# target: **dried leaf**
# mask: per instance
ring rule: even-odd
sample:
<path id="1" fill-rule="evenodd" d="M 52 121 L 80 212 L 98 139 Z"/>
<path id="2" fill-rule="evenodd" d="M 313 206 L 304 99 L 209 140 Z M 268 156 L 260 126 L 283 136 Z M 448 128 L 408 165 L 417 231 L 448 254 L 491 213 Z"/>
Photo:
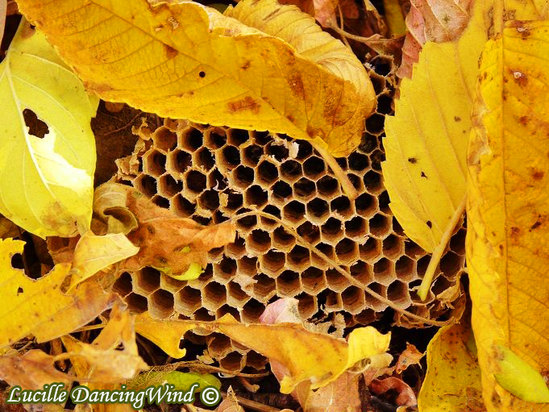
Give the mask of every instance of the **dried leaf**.
<path id="1" fill-rule="evenodd" d="M 469 167 L 467 259 L 470 276 L 470 290 L 473 303 L 473 328 L 477 342 L 479 362 L 482 373 L 483 395 L 488 410 L 549 410 L 549 405 L 536 405 L 517 398 L 547 402 L 547 391 L 537 391 L 532 383 L 531 393 L 525 393 L 518 387 L 504 389 L 495 379 L 505 368 L 506 356 L 502 356 L 502 347 L 510 351 L 540 373 L 549 370 L 549 321 L 544 314 L 548 311 L 549 288 L 544 280 L 549 262 L 547 243 L 549 232 L 549 193 L 547 189 L 549 178 L 549 127 L 547 121 L 549 102 L 549 74 L 546 58 L 549 48 L 549 23 L 545 21 L 536 22 L 510 21 L 500 36 L 488 42 L 484 51 L 480 68 L 479 99 L 476 107 L 475 127 L 471 137 L 468 159 Z M 525 369 L 517 368 L 516 373 L 520 374 Z"/>
<path id="2" fill-rule="evenodd" d="M 364 67 L 351 51 L 316 25 L 313 18 L 290 6 L 281 6 L 274 0 L 242 0 L 236 7 L 227 9 L 224 16 L 214 9 L 192 2 L 150 4 L 145 0 L 132 0 L 122 4 L 104 0 L 65 0 L 48 3 L 37 0 L 21 0 L 17 3 L 24 14 L 48 35 L 49 39 L 84 81 L 87 87 L 108 101 L 122 101 L 147 112 L 154 112 L 163 117 L 184 118 L 197 122 L 282 133 L 300 139 L 322 139 L 333 156 L 347 155 L 359 144 L 365 116 L 374 109 L 375 93 Z"/>
<path id="3" fill-rule="evenodd" d="M 11 259 L 13 255 L 23 252 L 24 241 L 10 239 L 0 240 L 0 283 L 2 287 L 3 303 L 0 307 L 0 347 L 11 344 L 31 334 L 35 336 L 38 341 L 47 341 L 71 332 L 94 319 L 110 305 L 111 295 L 105 292 L 93 278 L 77 286 L 73 293 L 67 294 L 62 293 L 60 288 L 70 268 L 68 264 L 59 264 L 47 275 L 37 280 L 30 279 L 21 270 L 15 269 L 11 266 Z"/>
<path id="4" fill-rule="evenodd" d="M 88 96 L 80 80 L 59 58 L 42 33 L 35 32 L 23 21 L 4 59 L 0 65 L 0 97 L 2 104 L 0 115 L 0 169 L 0 213 L 26 230 L 42 237 L 56 235 L 69 237 L 76 234 L 78 228 L 84 230 L 89 227 L 92 209 L 93 184 L 92 179 L 95 166 L 95 141 L 90 125 L 91 118 L 95 113 L 98 101 Z M 37 117 L 35 123 L 45 124 L 45 135 L 40 139 L 27 127 L 25 116 L 33 114 Z"/>
<path id="5" fill-rule="evenodd" d="M 146 266 L 151 266 L 174 278 L 182 280 L 189 280 L 198 277 L 207 262 L 208 251 L 214 248 L 223 246 L 233 241 L 236 235 L 235 223 L 230 221 L 215 225 L 203 226 L 190 219 L 180 218 L 172 212 L 156 205 L 135 189 L 121 184 L 106 183 L 97 188 L 94 209 L 99 215 L 109 216 L 108 227 L 122 227 L 113 225 L 116 217 L 121 215 L 125 216 L 132 215 L 138 223 L 138 228 L 129 233 L 127 238 L 140 248 L 139 252 L 121 263 L 120 267 L 126 270 L 134 271 Z M 102 199 L 108 199 L 107 208 L 103 207 Z M 118 199 L 116 208 L 113 207 L 112 198 Z M 112 210 L 116 210 L 116 216 L 111 215 Z M 121 209 L 126 211 L 121 214 Z"/>
<path id="6" fill-rule="evenodd" d="M 217 406 L 216 412 L 244 412 L 244 409 L 239 405 L 238 400 L 236 396 L 232 387 L 229 387 L 226 398 L 222 401 L 218 407 Z"/>
<path id="7" fill-rule="evenodd" d="M 182 358 L 186 353 L 185 349 L 180 349 L 180 342 L 184 335 L 188 330 L 192 329 L 193 325 L 182 323 L 178 323 L 168 320 L 157 320 L 152 318 L 147 311 L 136 316 L 135 325 L 136 332 L 154 343 L 170 356 L 176 359 Z"/>
<path id="8" fill-rule="evenodd" d="M 395 373 L 400 374 L 406 370 L 410 366 L 419 364 L 424 355 L 422 352 L 418 351 L 414 345 L 407 343 L 406 348 L 399 356 L 397 360 L 397 364 L 395 366 Z"/>
<path id="9" fill-rule="evenodd" d="M 410 10 L 406 18 L 406 25 L 408 30 L 402 51 L 403 55 L 403 61 L 397 73 L 400 77 L 412 77 L 412 68 L 413 64 L 418 62 L 419 58 L 419 54 L 424 44 L 428 41 L 436 42 L 438 43 L 456 40 L 462 33 L 470 19 L 469 9 L 473 0 L 438 0 L 434 1 L 424 0 L 412 0 Z"/>
<path id="10" fill-rule="evenodd" d="M 482 391 L 480 381 L 480 370 L 478 365 L 473 337 L 469 325 L 457 325 L 446 326 L 440 329 L 430 342 L 427 349 L 427 372 L 418 399 L 418 406 L 422 412 L 457 411 L 481 412 L 485 410 L 482 400 Z"/>
<path id="11" fill-rule="evenodd" d="M 74 252 L 71 271 L 69 273 L 70 279 L 65 282 L 70 285 L 68 290 L 72 289 L 78 284 L 111 265 L 138 253 L 139 249 L 132 244 L 126 236 L 120 233 L 114 234 L 107 234 L 102 236 L 98 236 L 89 231 L 82 236 L 76 245 Z"/>
<path id="12" fill-rule="evenodd" d="M 382 379 L 375 379 L 370 383 L 370 391 L 377 395 L 381 395 L 389 391 L 393 391 L 397 393 L 396 400 L 396 404 L 399 406 L 415 406 L 417 403 L 416 397 L 413 390 L 402 380 L 396 377 L 389 377 Z"/>
<path id="13" fill-rule="evenodd" d="M 319 389 L 311 393 L 303 407 L 304 411 L 309 412 L 339 411 L 342 412 L 361 412 L 361 401 L 359 391 L 359 379 L 360 375 L 344 372 L 338 379 Z"/>
<path id="14" fill-rule="evenodd" d="M 148 371 L 138 375 L 127 383 L 127 387 L 131 389 L 145 389 L 150 386 L 157 386 L 165 384 L 172 384 L 178 390 L 188 390 L 194 382 L 199 384 L 199 386 L 195 392 L 200 392 L 204 387 L 213 386 L 219 389 L 221 388 L 221 383 L 219 379 L 210 374 L 187 373 L 176 371 Z"/>
<path id="15" fill-rule="evenodd" d="M 25 390 L 34 390 L 43 389 L 44 385 L 59 382 L 64 383 L 67 388 L 72 380 L 64 373 L 59 371 L 54 367 L 55 357 L 47 354 L 40 350 L 35 349 L 27 352 L 26 353 L 0 357 L 0 379 L 4 380 L 11 386 L 19 386 Z"/>

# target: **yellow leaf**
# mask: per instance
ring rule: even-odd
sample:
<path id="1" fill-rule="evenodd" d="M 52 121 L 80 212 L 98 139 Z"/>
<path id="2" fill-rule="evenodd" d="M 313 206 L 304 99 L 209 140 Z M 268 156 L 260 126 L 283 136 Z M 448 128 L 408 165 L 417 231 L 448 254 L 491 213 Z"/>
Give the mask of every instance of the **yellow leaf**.
<path id="1" fill-rule="evenodd" d="M 140 249 L 134 246 L 125 235 L 119 233 L 100 236 L 94 235 L 91 231 L 87 231 L 79 240 L 75 248 L 73 257 L 72 266 L 70 273 L 70 285 L 68 290 L 70 290 L 80 283 L 102 270 L 115 263 L 135 255 Z"/>
<path id="2" fill-rule="evenodd" d="M 488 411 L 522 410 L 549 410 L 549 405 L 538 405 L 522 401 L 501 387 L 494 377 L 503 372 L 501 347 L 507 348 L 537 371 L 549 371 L 549 322 L 546 314 L 549 308 L 549 288 L 545 280 L 549 263 L 549 127 L 547 120 L 549 113 L 549 67 L 546 60 L 549 50 L 549 22 L 535 22 L 513 21 L 508 23 L 502 34 L 487 43 L 480 68 L 479 101 L 476 108 L 475 127 L 472 133 L 468 157 L 470 179 L 467 209 L 468 216 L 467 259 L 470 276 L 470 288 L 473 305 L 473 328 L 477 342 L 479 361 L 482 372 L 483 394 Z"/>
<path id="3" fill-rule="evenodd" d="M 485 410 L 482 399 L 482 392 L 480 380 L 480 371 L 474 348 L 474 341 L 470 328 L 466 325 L 462 325 L 457 325 L 446 326 L 440 329 L 430 342 L 427 348 L 427 372 L 418 397 L 418 405 L 420 412 L 448 412 L 461 411 L 480 412 Z"/>
<path id="4" fill-rule="evenodd" d="M 40 0 L 20 0 L 18 4 L 22 12 L 48 35 L 49 39 L 84 81 L 87 87 L 106 100 L 126 102 L 134 107 L 166 117 L 190 119 L 197 122 L 282 133 L 301 139 L 322 138 L 334 156 L 346 155 L 359 144 L 365 116 L 372 112 L 375 102 L 375 94 L 365 69 L 351 51 L 316 25 L 314 19 L 292 6 L 281 6 L 273 0 L 243 0 L 227 13 L 261 26 L 262 32 L 221 14 L 217 10 L 192 2 L 150 4 L 147 0 L 132 0 L 121 3 L 107 0 L 65 0 L 46 3 Z"/>
<path id="5" fill-rule="evenodd" d="M 0 240 L 0 285 L 2 292 L 2 305 L 0 305 L 0 347 L 9 345 L 21 339 L 30 334 L 34 335 L 39 342 L 47 341 L 71 332 L 81 326 L 91 321 L 107 308 L 111 299 L 110 295 L 106 294 L 96 281 L 92 279 L 79 285 L 72 294 L 65 294 L 61 292 L 60 288 L 70 268 L 68 264 L 59 264 L 48 274 L 37 280 L 33 280 L 26 276 L 21 270 L 15 269 L 11 266 L 11 259 L 14 254 L 23 252 L 24 241 L 10 239 Z"/>
<path id="6" fill-rule="evenodd" d="M 180 349 L 180 342 L 184 335 L 189 330 L 195 325 L 183 323 L 178 323 L 168 320 L 158 320 L 151 318 L 147 311 L 136 316 L 135 326 L 136 332 L 154 343 L 170 356 L 176 359 L 182 358 L 186 353 L 185 349 Z"/>
<path id="7" fill-rule="evenodd" d="M 95 167 L 95 140 L 89 123 L 97 107 L 97 99 L 90 99 L 78 77 L 63 64 L 41 32 L 35 32 L 23 21 L 11 45 L 5 59 L 0 65 L 0 98 L 2 105 L 0 117 L 0 213 L 26 230 L 42 237 L 56 235 L 68 237 L 76 234 L 78 228 L 84 230 L 89 227 L 92 210 L 93 183 L 92 179 Z M 29 109 L 48 126 L 48 133 L 42 138 L 32 135 L 26 125 L 23 112 Z"/>

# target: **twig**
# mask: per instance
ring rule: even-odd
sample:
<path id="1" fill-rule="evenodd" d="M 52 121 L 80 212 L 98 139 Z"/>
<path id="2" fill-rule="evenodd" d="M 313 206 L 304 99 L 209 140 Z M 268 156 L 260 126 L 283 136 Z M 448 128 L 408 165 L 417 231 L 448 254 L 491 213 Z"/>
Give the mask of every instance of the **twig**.
<path id="1" fill-rule="evenodd" d="M 236 400 L 237 398 L 238 403 L 248 408 L 261 412 L 279 412 L 282 410 L 269 406 L 265 405 L 259 402 L 244 398 L 235 394 Z M 226 392 L 222 392 L 223 397 L 227 397 L 227 393 Z"/>

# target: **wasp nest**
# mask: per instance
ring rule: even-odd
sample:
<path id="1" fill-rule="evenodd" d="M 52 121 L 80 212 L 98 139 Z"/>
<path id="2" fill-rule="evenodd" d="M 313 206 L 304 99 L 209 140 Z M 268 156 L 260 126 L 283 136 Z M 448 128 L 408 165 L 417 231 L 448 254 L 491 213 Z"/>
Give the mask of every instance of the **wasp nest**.
<path id="1" fill-rule="evenodd" d="M 260 210 L 279 219 L 248 215 L 237 221 L 238 234 L 235 242 L 225 247 L 211 251 L 208 265 L 199 279 L 192 281 L 177 281 L 149 267 L 135 273 L 123 273 L 114 287 L 134 311 L 150 311 L 152 317 L 211 320 L 228 313 L 245 322 L 256 322 L 268 303 L 282 297 L 295 297 L 299 302 L 299 313 L 303 319 L 325 319 L 336 313 L 342 314 L 347 326 L 370 323 L 387 308 L 386 304 L 350 283 L 324 256 L 329 257 L 362 284 L 391 301 L 393 305 L 429 319 L 436 319 L 445 314 L 460 295 L 457 282 L 464 269 L 464 228 L 457 230 L 444 257 L 426 302 L 421 302 L 415 293 L 431 256 L 406 237 L 391 213 L 388 195 L 384 187 L 380 164 L 384 157 L 382 143 L 384 115 L 392 113 L 392 94 L 384 77 L 372 73 L 378 92 L 378 110 L 366 121 L 367 131 L 359 149 L 338 162 L 360 194 L 355 200 L 349 200 L 325 162 L 306 141 L 294 141 L 266 133 L 197 125 L 186 121 L 166 120 L 164 125 L 153 131 L 144 126 L 139 129 L 140 139 L 132 156 L 119 161 L 119 180 L 130 182 L 158 205 L 203 224 L 218 223 L 248 211 Z M 265 359 L 218 334 L 202 337 L 190 334 L 190 340 L 207 342 L 209 354 L 228 370 L 237 371 L 247 365 L 258 369 L 264 366 Z M 295 232 L 309 244 L 304 244 L 296 239 Z"/>

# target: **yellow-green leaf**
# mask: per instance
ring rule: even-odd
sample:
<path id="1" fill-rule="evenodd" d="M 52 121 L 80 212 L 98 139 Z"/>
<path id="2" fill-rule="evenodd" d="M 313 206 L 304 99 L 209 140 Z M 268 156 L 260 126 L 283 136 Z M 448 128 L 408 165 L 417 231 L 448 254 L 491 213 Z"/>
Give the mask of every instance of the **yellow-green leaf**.
<path id="1" fill-rule="evenodd" d="M 80 80 L 59 58 L 42 33 L 33 31 L 26 23 L 22 23 L 0 67 L 0 99 L 2 103 L 0 114 L 0 212 L 26 230 L 43 237 L 51 235 L 71 236 L 76 234 L 78 228 L 84 230 L 89 227 L 92 211 L 93 183 L 92 179 L 95 166 L 95 143 L 90 124 L 91 117 L 95 114 L 98 100 L 87 95 Z M 48 126 L 48 133 L 42 138 L 32 135 L 26 125 L 23 112 L 29 110 Z"/>
<path id="2" fill-rule="evenodd" d="M 549 21 L 532 22 L 513 21 L 508 23 L 502 34 L 486 44 L 480 69 L 479 98 L 476 108 L 475 127 L 472 133 L 468 157 L 469 166 L 467 260 L 470 276 L 470 288 L 473 305 L 473 328 L 477 342 L 479 362 L 481 368 L 485 403 L 490 411 L 522 410 L 549 411 L 549 405 L 540 405 L 526 402 L 508 392 L 495 380 L 505 369 L 501 362 L 501 347 L 507 348 L 538 372 L 549 370 L 549 321 L 546 315 L 549 308 L 549 286 L 545 280 L 549 266 L 549 126 L 547 122 L 549 114 L 549 65 L 546 60 L 549 50 Z M 521 393 L 523 399 L 534 399 L 534 394 Z"/>
<path id="3" fill-rule="evenodd" d="M 59 264 L 47 275 L 37 280 L 33 280 L 25 275 L 22 270 L 14 269 L 11 265 L 11 259 L 15 254 L 23 252 L 24 241 L 10 239 L 0 240 L 0 285 L 2 292 L 2 305 L 0 305 L 0 348 L 9 345 L 31 334 L 35 336 L 39 341 L 47 341 L 66 334 L 91 321 L 108 307 L 110 298 L 93 279 L 81 284 L 70 294 L 61 293 L 61 286 L 70 268 L 69 264 Z"/>
<path id="4" fill-rule="evenodd" d="M 427 372 L 418 397 L 419 412 L 451 412 L 458 411 L 479 412 L 484 411 L 480 378 L 480 370 L 476 356 L 473 335 L 468 325 L 457 325 L 446 326 L 440 329 L 430 342 L 427 348 Z"/>
<path id="5" fill-rule="evenodd" d="M 193 2 L 150 3 L 146 0 L 115 2 L 108 0 L 63 0 L 52 2 L 37 0 L 19 0 L 18 4 L 22 12 L 48 35 L 49 39 L 84 81 L 88 88 L 108 101 L 122 101 L 148 112 L 154 112 L 164 117 L 185 118 L 198 122 L 282 133 L 301 139 L 321 138 L 333 155 L 346 155 L 359 144 L 365 116 L 371 112 L 375 103 L 375 93 L 364 67 L 350 50 L 316 25 L 313 18 L 301 12 L 295 6 L 282 6 L 273 0 L 243 0 L 233 9 L 228 9 L 227 14 L 246 21 L 260 30 L 223 15 L 216 10 Z"/>

